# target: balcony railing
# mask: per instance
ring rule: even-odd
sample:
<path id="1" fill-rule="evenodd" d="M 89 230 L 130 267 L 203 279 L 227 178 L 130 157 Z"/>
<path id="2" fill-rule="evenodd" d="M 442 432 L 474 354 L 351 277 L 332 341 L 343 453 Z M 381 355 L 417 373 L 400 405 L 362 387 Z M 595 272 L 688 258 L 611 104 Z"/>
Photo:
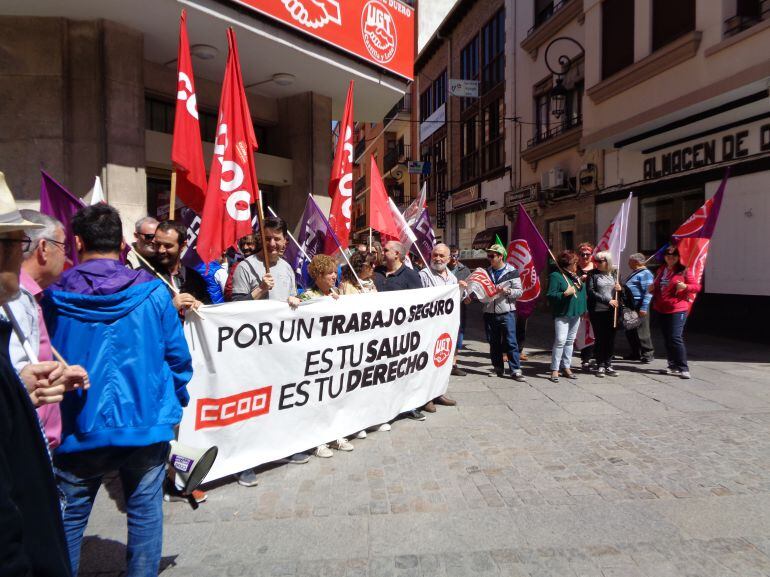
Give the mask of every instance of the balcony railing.
<path id="1" fill-rule="evenodd" d="M 548 5 L 535 15 L 534 25 L 527 31 L 527 37 L 534 33 L 534 31 L 551 18 L 552 16 L 565 6 L 570 0 L 558 0 Z"/>
<path id="2" fill-rule="evenodd" d="M 383 159 L 383 171 L 388 172 L 400 163 L 406 163 L 406 161 L 410 159 L 411 153 L 411 145 L 404 145 L 392 149 L 386 153 Z"/>
<path id="3" fill-rule="evenodd" d="M 389 122 L 399 114 L 402 113 L 408 114 L 412 111 L 411 98 L 411 94 L 405 94 L 403 98 L 393 106 L 383 119 L 383 123 L 386 124 Z"/>
<path id="4" fill-rule="evenodd" d="M 362 192 L 366 187 L 366 180 L 365 176 L 362 176 L 356 180 L 354 190 L 356 195 Z"/>
<path id="5" fill-rule="evenodd" d="M 558 125 L 546 130 L 536 127 L 536 135 L 527 141 L 527 148 L 535 146 L 558 136 L 572 129 L 582 125 L 582 115 L 576 115 L 567 119 L 566 119 Z"/>
<path id="6" fill-rule="evenodd" d="M 728 38 L 750 28 L 764 20 L 770 18 L 770 0 L 762 0 L 757 2 L 754 6 L 755 10 L 751 13 L 743 14 L 737 14 L 725 20 L 724 38 Z"/>

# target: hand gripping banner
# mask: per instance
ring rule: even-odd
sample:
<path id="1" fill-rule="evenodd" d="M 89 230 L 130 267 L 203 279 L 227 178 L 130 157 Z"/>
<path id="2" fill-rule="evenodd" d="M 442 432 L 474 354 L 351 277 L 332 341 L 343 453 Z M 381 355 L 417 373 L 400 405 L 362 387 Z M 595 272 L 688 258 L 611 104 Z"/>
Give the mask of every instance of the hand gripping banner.
<path id="1" fill-rule="evenodd" d="M 185 329 L 193 360 L 194 374 L 188 388 L 191 398 L 180 427 L 180 442 L 193 446 L 219 446 L 219 455 L 206 480 L 210 481 L 297 453 L 391 420 L 399 414 L 421 406 L 446 391 L 459 327 L 459 291 L 457 285 L 391 292 L 311 299 L 293 311 L 286 303 L 274 301 L 250 301 L 203 307 L 203 318 L 188 314 Z"/>

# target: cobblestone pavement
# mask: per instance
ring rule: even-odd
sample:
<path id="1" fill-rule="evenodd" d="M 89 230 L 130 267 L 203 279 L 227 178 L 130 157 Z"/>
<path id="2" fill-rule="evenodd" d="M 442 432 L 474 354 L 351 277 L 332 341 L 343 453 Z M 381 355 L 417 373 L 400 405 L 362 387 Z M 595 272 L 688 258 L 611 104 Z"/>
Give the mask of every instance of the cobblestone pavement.
<path id="1" fill-rule="evenodd" d="M 770 575 L 770 348 L 764 346 L 693 336 L 690 340 L 692 381 L 661 375 L 662 361 L 646 366 L 618 361 L 619 377 L 601 379 L 582 373 L 576 382 L 546 380 L 549 356 L 543 349 L 525 362 L 526 384 L 487 375 L 486 344 L 470 340 L 461 361 L 473 374 L 450 381 L 450 394 L 460 402 L 456 408 L 441 407 L 424 422 L 396 421 L 391 432 L 373 432 L 365 440 L 354 440 L 355 451 L 303 464 L 262 467 L 257 488 L 244 488 L 230 480 L 209 489 L 209 499 L 195 512 L 182 502 L 165 505 L 163 576 L 428 576 L 741 577 Z M 120 493 L 112 482 L 101 492 L 87 531 L 81 575 L 118 576 L 124 563 L 125 516 L 111 496 Z M 532 346 L 545 348 L 550 334 L 542 318 L 529 331 L 547 336 Z"/>

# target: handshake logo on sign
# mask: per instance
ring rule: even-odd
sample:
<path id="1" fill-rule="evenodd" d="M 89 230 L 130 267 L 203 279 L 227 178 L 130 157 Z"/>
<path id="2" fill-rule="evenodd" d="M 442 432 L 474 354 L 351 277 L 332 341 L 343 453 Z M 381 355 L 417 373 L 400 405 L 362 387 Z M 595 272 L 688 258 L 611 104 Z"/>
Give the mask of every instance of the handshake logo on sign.
<path id="1" fill-rule="evenodd" d="M 330 22 L 342 26 L 340 6 L 338 0 L 281 0 L 286 9 L 297 22 L 309 28 L 315 29 L 322 28 Z"/>

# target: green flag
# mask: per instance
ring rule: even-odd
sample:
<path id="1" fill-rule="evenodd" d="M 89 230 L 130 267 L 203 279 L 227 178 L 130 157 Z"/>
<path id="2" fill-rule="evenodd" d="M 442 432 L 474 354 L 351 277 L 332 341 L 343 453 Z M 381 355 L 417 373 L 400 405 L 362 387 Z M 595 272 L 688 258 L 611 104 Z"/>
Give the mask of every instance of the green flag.
<path id="1" fill-rule="evenodd" d="M 495 243 L 498 244 L 504 248 L 505 252 L 504 259 L 507 260 L 507 250 L 505 245 L 498 235 L 496 233 Z"/>

